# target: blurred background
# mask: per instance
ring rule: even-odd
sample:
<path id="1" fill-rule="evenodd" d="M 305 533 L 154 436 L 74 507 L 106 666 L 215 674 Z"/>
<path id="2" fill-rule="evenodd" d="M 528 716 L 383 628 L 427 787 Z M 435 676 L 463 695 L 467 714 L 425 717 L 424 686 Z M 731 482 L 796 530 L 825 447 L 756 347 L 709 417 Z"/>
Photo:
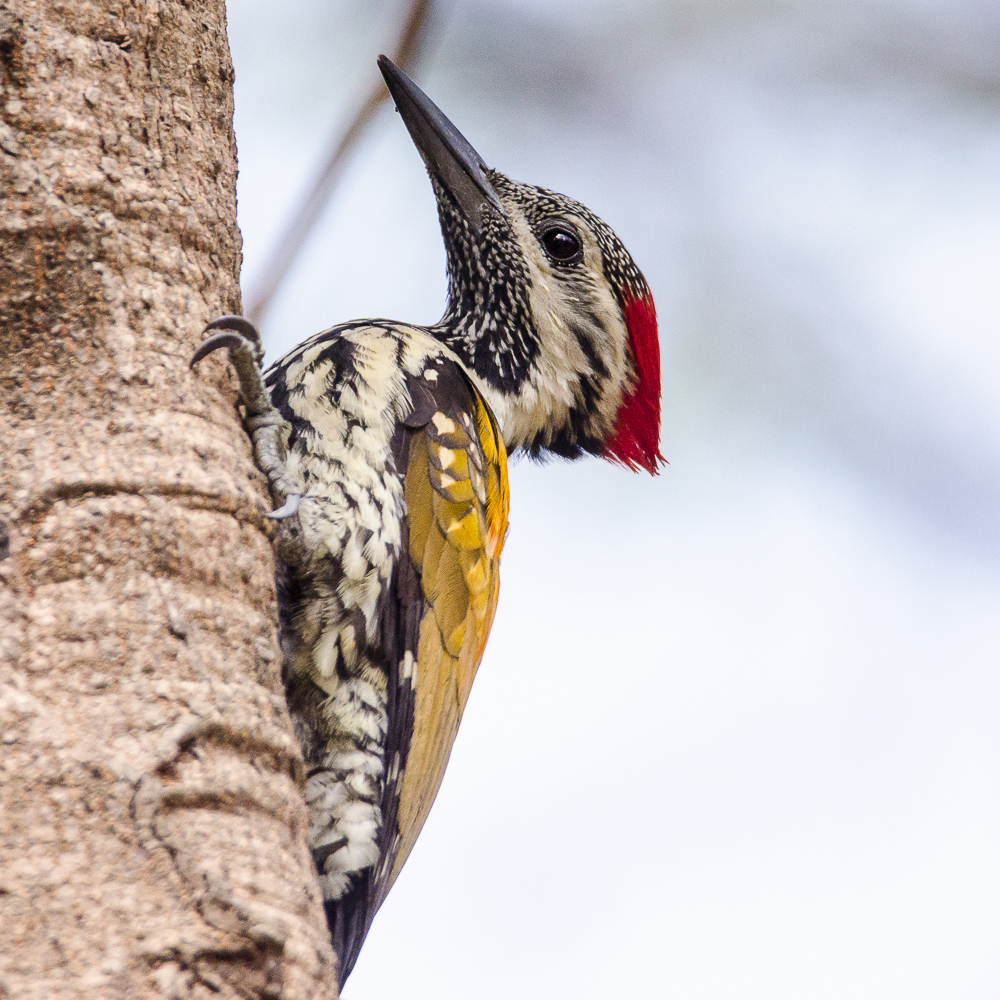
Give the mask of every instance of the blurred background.
<path id="1" fill-rule="evenodd" d="M 512 468 L 512 509 L 499 614 L 439 799 L 344 992 L 347 1000 L 486 998 L 996 998 L 1000 989 L 1000 5 L 969 0 L 453 0 L 437 6 L 415 77 L 493 167 L 580 199 L 614 226 L 647 276 L 658 306 L 663 360 L 663 452 L 671 463 L 655 480 L 595 461 Z M 331 136 L 375 80 L 375 56 L 395 44 L 406 0 L 230 1 L 245 291 L 252 289 L 268 251 L 317 169 Z M 430 185 L 403 125 L 386 106 L 363 142 L 263 324 L 270 360 L 331 323 L 368 315 L 431 323 L 444 308 L 444 260 Z"/>

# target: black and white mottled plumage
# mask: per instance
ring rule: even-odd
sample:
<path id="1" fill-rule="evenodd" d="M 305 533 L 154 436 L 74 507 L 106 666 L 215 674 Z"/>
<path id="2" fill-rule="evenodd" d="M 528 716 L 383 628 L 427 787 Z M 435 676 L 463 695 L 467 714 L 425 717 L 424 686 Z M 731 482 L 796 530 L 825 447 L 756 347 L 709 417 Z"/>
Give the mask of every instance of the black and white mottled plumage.
<path id="1" fill-rule="evenodd" d="M 259 334 L 241 317 L 226 317 L 210 326 L 224 331 L 205 341 L 195 360 L 224 345 L 237 371 L 259 462 L 281 507 L 276 550 L 285 682 L 291 714 L 307 767 L 305 795 L 311 818 L 310 838 L 343 982 L 350 973 L 373 918 L 412 848 L 436 795 L 495 613 L 500 555 L 507 528 L 506 449 L 574 458 L 590 453 L 655 473 L 659 460 L 659 359 L 652 297 L 641 274 L 612 230 L 584 206 L 559 194 L 518 183 L 484 166 L 465 138 L 406 76 L 382 56 L 379 67 L 432 178 L 447 252 L 449 303 L 441 322 L 426 329 L 378 319 L 343 324 L 312 337 L 259 375 Z"/>
<path id="2" fill-rule="evenodd" d="M 296 518 L 284 519 L 277 546 L 281 629 L 289 705 L 307 765 L 306 797 L 312 819 L 310 839 L 344 976 L 349 972 L 372 919 L 410 849 L 438 785 L 495 608 L 497 563 L 506 527 L 506 474 L 500 433 L 464 368 L 446 348 L 419 328 L 369 321 L 339 327 L 314 337 L 282 359 L 264 375 L 271 399 L 287 428 L 283 492 L 302 496 Z M 421 669 L 440 668 L 443 659 L 454 660 L 450 707 L 418 713 L 420 693 L 441 694 L 449 685 L 421 687 Z M 420 766 L 410 766 L 415 734 Z M 421 655 L 422 629 L 424 647 L 435 647 L 433 656 Z M 443 741 L 444 755 L 425 751 Z"/>
<path id="3" fill-rule="evenodd" d="M 449 283 L 448 310 L 432 331 L 483 379 L 486 394 L 502 423 L 509 450 L 522 449 L 536 458 L 547 452 L 571 459 L 587 454 L 605 455 L 627 394 L 640 382 L 625 309 L 629 303 L 651 301 L 644 279 L 612 229 L 580 203 L 555 192 L 516 182 L 493 170 L 484 171 L 504 211 L 487 213 L 479 230 L 473 231 L 454 196 L 432 175 L 447 252 Z M 547 250 L 546 237 L 554 234 L 576 241 L 578 248 L 567 261 L 556 258 Z M 642 465 L 655 467 L 658 453 L 655 438 L 645 443 Z M 659 385 L 657 352 L 654 403 L 648 418 L 658 431 Z"/>

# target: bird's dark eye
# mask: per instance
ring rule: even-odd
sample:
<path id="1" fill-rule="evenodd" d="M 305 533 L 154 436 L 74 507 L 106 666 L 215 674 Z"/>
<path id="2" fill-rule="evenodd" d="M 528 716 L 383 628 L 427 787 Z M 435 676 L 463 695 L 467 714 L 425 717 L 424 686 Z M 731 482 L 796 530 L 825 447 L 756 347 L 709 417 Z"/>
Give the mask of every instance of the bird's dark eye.
<path id="1" fill-rule="evenodd" d="M 579 237 L 576 232 L 566 225 L 552 225 L 545 229 L 540 236 L 540 240 L 547 254 L 553 261 L 561 263 L 569 263 L 578 259 L 582 254 L 582 245 Z"/>

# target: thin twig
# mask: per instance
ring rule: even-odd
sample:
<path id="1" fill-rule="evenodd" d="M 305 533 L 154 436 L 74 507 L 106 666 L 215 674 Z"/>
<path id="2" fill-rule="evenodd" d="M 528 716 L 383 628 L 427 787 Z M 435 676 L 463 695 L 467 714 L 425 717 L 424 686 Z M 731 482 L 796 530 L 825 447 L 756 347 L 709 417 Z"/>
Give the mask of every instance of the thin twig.
<path id="1" fill-rule="evenodd" d="M 348 157 L 390 94 L 380 77 L 344 132 L 335 132 L 326 164 L 285 231 L 275 245 L 266 262 L 259 285 L 247 296 L 250 304 L 245 314 L 253 323 L 258 324 L 319 217 L 338 181 Z M 397 45 L 391 57 L 396 64 L 408 72 L 416 59 L 434 0 L 413 0 Z"/>

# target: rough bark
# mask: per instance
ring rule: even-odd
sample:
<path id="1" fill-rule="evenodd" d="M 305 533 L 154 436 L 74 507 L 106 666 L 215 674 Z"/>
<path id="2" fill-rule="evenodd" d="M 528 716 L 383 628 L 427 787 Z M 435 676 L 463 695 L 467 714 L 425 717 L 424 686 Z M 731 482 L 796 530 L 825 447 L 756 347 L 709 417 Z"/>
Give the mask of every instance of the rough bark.
<path id="1" fill-rule="evenodd" d="M 187 365 L 205 320 L 239 308 L 231 67 L 222 0 L 0 0 L 0 557 L 0 652 L 0 998 L 119 997 L 333 997 L 336 973 L 305 838 L 308 818 L 300 794 L 301 767 L 280 685 L 272 559 L 263 513 L 270 505 L 236 414 L 234 390 L 223 359 L 213 356 L 193 375 Z"/>

